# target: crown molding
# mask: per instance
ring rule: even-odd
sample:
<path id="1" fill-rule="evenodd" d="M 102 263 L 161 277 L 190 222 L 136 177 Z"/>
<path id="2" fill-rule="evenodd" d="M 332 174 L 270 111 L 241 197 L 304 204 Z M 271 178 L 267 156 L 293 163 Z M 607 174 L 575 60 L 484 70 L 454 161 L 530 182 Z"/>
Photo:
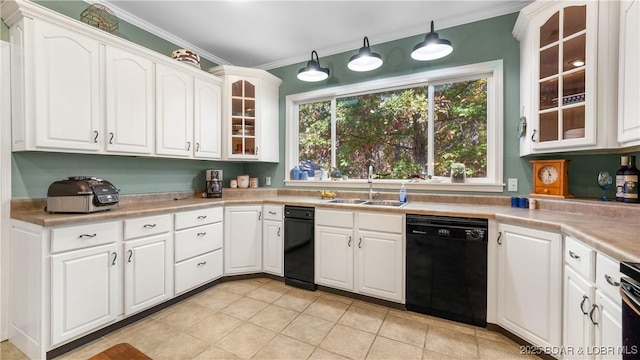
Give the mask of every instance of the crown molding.
<path id="1" fill-rule="evenodd" d="M 215 55 L 197 46 L 154 25 L 118 7 L 114 1 L 104 0 L 86 0 L 84 1 L 90 4 L 100 4 L 105 6 L 112 10 L 117 17 L 139 28 L 181 47 L 197 53 L 201 57 L 205 58 L 219 65 L 230 65 L 230 62 Z"/>

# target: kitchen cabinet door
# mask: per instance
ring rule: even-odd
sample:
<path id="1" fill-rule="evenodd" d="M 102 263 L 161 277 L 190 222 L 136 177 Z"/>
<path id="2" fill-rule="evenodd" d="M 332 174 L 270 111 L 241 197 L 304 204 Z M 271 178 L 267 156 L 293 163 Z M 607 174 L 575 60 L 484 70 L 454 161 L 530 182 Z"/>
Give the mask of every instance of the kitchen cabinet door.
<path id="1" fill-rule="evenodd" d="M 106 46 L 106 101 L 107 105 L 106 118 L 106 150 L 110 152 L 141 154 L 151 154 L 153 150 L 153 130 L 154 118 L 153 109 L 154 103 L 153 80 L 153 63 L 149 60 L 113 46 Z"/>
<path id="2" fill-rule="evenodd" d="M 51 345 L 53 346 L 98 328 L 115 320 L 117 315 L 117 306 L 119 293 L 117 289 L 120 285 L 119 276 L 120 263 L 119 254 L 115 243 L 57 254 L 51 256 Z"/>
<path id="3" fill-rule="evenodd" d="M 124 247 L 124 305 L 125 317 L 171 298 L 173 294 L 173 247 L 172 234 L 164 234 L 125 242 Z"/>
<path id="4" fill-rule="evenodd" d="M 617 104 L 618 22 L 619 1 L 561 1 L 553 2 L 535 1 L 521 11 L 512 32 L 520 44 L 521 73 L 520 110 L 527 122 L 520 139 L 520 155 L 552 153 L 573 150 L 590 150 L 617 147 L 615 123 L 610 120 L 617 118 Z"/>
<path id="5" fill-rule="evenodd" d="M 193 150 L 193 78 L 182 71 L 156 63 L 156 154 L 183 157 L 190 157 Z"/>
<path id="6" fill-rule="evenodd" d="M 577 350 L 572 354 L 568 352 L 564 358 L 569 359 L 589 359 L 590 355 L 585 352 L 582 354 L 578 354 L 577 349 L 586 349 L 593 344 L 594 334 L 594 329 L 588 314 L 592 306 L 595 302 L 595 286 L 590 282 L 586 280 L 571 268 L 565 265 L 564 299 L 563 314 L 564 318 L 563 329 L 563 346 Z"/>
<path id="7" fill-rule="evenodd" d="M 624 0 L 620 2 L 620 54 L 619 77 L 619 98 L 618 141 L 624 146 L 640 145 L 640 101 L 640 69 L 638 65 L 640 61 L 640 20 L 640 0 L 634 0 L 632 1 Z"/>
<path id="8" fill-rule="evenodd" d="M 263 233 L 264 238 L 263 245 L 263 268 L 264 272 L 273 274 L 279 276 L 283 276 L 283 264 L 284 258 L 282 221 L 274 220 L 264 220 Z"/>
<path id="9" fill-rule="evenodd" d="M 622 359 L 622 355 L 617 352 L 622 346 L 622 323 L 621 304 L 613 301 L 597 288 L 595 297 L 596 301 L 595 307 L 597 307 L 591 316 L 594 322 L 595 328 L 595 348 L 601 351 L 595 355 L 595 359 Z"/>
<path id="10" fill-rule="evenodd" d="M 226 275 L 262 272 L 262 206 L 255 206 L 233 206 L 225 208 L 225 217 L 224 224 L 225 228 L 224 247 L 224 266 Z"/>
<path id="11" fill-rule="evenodd" d="M 35 25 L 35 40 L 34 49 L 35 74 L 28 78 L 34 82 L 25 84 L 26 96 L 35 93 L 35 102 L 33 108 L 24 109 L 25 113 L 33 114 L 35 121 L 34 131 L 36 135 L 35 148 L 97 152 L 101 147 L 104 136 L 101 132 L 101 122 L 100 117 L 102 81 L 101 70 L 102 60 L 100 52 L 101 45 L 96 41 L 80 34 L 52 24 L 41 22 Z M 25 57 L 31 55 L 26 52 Z"/>
<path id="12" fill-rule="evenodd" d="M 559 346 L 561 338 L 562 270 L 562 238 L 560 234 L 503 224 L 499 224 L 498 253 L 498 297 L 497 304 L 499 325 L 537 346 Z"/>
<path id="13" fill-rule="evenodd" d="M 221 88 L 220 84 L 195 78 L 194 83 L 194 157 L 206 159 L 220 159 L 221 155 Z"/>
<path id="14" fill-rule="evenodd" d="M 359 230 L 357 236 L 355 265 L 357 277 L 357 292 L 375 297 L 400 302 L 404 302 L 404 292 L 403 271 L 404 267 L 403 258 L 403 248 L 402 235 Z"/>
<path id="15" fill-rule="evenodd" d="M 315 283 L 349 291 L 354 291 L 354 244 L 353 229 L 345 228 L 338 228 L 316 225 L 315 230 Z"/>

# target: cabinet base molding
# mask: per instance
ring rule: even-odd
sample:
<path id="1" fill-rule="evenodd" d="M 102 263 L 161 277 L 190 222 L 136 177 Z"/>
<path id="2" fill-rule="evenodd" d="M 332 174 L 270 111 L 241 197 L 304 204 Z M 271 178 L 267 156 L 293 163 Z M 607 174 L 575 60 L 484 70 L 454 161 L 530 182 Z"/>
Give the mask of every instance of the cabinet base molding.
<path id="1" fill-rule="evenodd" d="M 404 304 L 394 302 L 390 301 L 367 296 L 365 295 L 354 293 L 325 286 L 316 284 L 317 290 L 342 296 L 354 299 L 359 300 L 365 301 L 370 303 L 384 306 L 400 310 L 407 310 Z"/>

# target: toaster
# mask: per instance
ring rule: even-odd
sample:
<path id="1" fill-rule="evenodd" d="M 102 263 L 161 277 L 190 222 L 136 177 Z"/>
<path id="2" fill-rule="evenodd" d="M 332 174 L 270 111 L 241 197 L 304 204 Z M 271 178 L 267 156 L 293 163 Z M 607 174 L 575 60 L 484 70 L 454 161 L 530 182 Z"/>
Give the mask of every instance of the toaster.
<path id="1" fill-rule="evenodd" d="M 55 181 L 49 186 L 47 194 L 47 203 L 45 211 L 49 212 L 72 213 L 89 213 L 117 209 L 119 200 L 118 190 L 108 181 L 93 177 L 81 176 L 72 176 L 65 180 Z"/>

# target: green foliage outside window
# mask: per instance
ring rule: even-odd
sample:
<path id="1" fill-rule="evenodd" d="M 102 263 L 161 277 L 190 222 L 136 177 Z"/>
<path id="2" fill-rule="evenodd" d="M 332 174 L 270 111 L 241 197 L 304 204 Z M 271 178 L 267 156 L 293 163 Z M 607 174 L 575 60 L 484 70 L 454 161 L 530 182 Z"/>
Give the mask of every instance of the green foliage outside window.
<path id="1" fill-rule="evenodd" d="M 404 179 L 414 176 L 424 176 L 428 169 L 429 115 L 429 103 L 433 105 L 434 155 L 434 176 L 449 176 L 450 163 L 459 162 L 466 164 L 467 177 L 485 177 L 487 164 L 487 79 L 478 79 L 434 86 L 434 100 L 428 99 L 428 86 L 346 97 L 336 99 L 335 167 L 351 178 L 367 178 L 367 167 L 372 164 L 377 178 Z M 311 162 L 324 169 L 331 169 L 331 100 L 299 105 L 299 162 Z"/>

